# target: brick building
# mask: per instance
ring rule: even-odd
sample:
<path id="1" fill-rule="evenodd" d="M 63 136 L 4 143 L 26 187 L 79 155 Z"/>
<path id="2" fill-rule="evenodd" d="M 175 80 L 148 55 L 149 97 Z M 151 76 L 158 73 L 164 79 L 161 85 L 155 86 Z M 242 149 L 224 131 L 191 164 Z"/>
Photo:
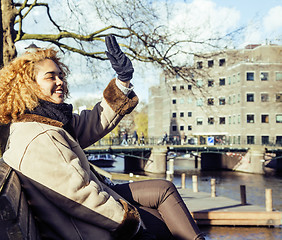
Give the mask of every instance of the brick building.
<path id="1" fill-rule="evenodd" d="M 171 136 L 179 137 L 184 134 L 189 139 L 203 143 L 207 143 L 207 137 L 214 137 L 214 143 L 243 144 L 282 144 L 282 46 L 274 45 L 249 45 L 243 49 L 209 53 L 194 58 L 195 71 L 192 78 L 193 84 L 183 80 L 179 77 L 169 78 L 163 74 L 160 78 L 159 86 L 154 86 L 149 89 L 148 116 L 148 129 L 149 137 L 161 137 L 165 131 Z"/>

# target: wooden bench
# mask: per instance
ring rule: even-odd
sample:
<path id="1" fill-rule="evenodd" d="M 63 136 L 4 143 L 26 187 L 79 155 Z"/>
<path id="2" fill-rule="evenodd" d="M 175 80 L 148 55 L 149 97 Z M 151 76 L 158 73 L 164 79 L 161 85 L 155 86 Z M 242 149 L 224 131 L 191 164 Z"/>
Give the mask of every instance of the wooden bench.
<path id="1" fill-rule="evenodd" d="M 40 234 L 35 222 L 34 217 L 27 202 L 25 195 L 21 186 L 20 181 L 15 171 L 0 158 L 0 240 L 40 240 Z M 113 175 L 99 168 L 92 164 L 90 164 L 98 173 L 107 177 L 111 179 Z"/>
<path id="2" fill-rule="evenodd" d="M 0 157 L 0 239 L 3 240 L 10 239 L 17 240 L 21 239 L 30 240 L 39 240 L 40 236 L 37 228 L 35 222 L 34 218 L 31 211 L 29 207 L 24 193 L 22 190 L 20 182 L 18 177 L 15 171 L 9 166 Z"/>

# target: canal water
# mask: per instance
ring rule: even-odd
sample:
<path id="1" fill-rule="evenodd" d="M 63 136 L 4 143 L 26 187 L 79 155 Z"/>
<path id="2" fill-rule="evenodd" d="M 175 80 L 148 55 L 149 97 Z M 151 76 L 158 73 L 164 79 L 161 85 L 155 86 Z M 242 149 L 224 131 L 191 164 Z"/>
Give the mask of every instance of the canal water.
<path id="1" fill-rule="evenodd" d="M 210 192 L 210 179 L 216 179 L 216 194 L 219 196 L 225 196 L 240 201 L 240 185 L 245 185 L 246 187 L 247 204 L 248 203 L 265 207 L 265 189 L 270 188 L 272 189 L 273 204 L 273 208 L 282 212 L 282 196 L 281 192 L 282 182 L 282 174 L 277 174 L 270 172 L 266 175 L 242 173 L 241 172 L 223 171 L 201 171 L 194 168 L 194 162 L 186 159 L 179 159 L 174 162 L 174 168 L 175 172 L 173 181 L 176 186 L 181 186 L 181 174 L 186 173 L 186 188 L 192 188 L 192 175 L 198 175 L 198 188 L 200 192 Z M 206 240 L 261 240 L 278 240 L 282 239 L 282 227 L 269 228 L 267 227 L 204 227 L 200 226 L 201 230 L 206 233 Z M 108 171 L 123 173 L 124 168 L 124 161 L 122 157 L 117 157 L 114 167 L 110 168 L 103 168 Z"/>

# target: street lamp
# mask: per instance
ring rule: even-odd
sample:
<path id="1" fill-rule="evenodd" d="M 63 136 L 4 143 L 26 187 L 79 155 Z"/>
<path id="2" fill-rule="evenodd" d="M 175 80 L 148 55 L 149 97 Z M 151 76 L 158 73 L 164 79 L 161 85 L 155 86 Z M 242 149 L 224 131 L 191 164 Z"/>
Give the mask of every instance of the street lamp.
<path id="1" fill-rule="evenodd" d="M 29 52 L 33 52 L 38 51 L 36 50 L 41 48 L 37 46 L 33 43 L 28 46 L 24 48 L 27 50 L 25 51 Z"/>

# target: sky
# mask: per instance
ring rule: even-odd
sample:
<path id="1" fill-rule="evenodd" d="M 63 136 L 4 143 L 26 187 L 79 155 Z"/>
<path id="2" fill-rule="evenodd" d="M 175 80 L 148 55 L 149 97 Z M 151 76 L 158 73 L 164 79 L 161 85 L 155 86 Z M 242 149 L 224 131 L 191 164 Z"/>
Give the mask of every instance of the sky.
<path id="1" fill-rule="evenodd" d="M 238 24 L 242 26 L 247 26 L 249 31 L 246 35 L 245 39 L 245 43 L 253 43 L 258 42 L 260 43 L 268 38 L 271 39 L 275 38 L 280 40 L 280 44 L 282 44 L 282 0 L 215 0 L 213 1 L 220 9 L 221 7 L 226 8 L 233 9 L 233 11 L 238 11 L 239 15 L 239 20 Z"/>
<path id="2" fill-rule="evenodd" d="M 223 29 L 221 28 L 229 29 L 233 29 L 241 27 L 245 27 L 242 38 L 236 47 L 239 48 L 243 48 L 248 44 L 265 44 L 266 42 L 270 42 L 282 45 L 282 0 L 195 0 L 193 1 L 173 1 L 177 4 L 180 4 L 180 13 L 176 15 L 183 15 L 181 16 L 175 17 L 175 22 L 180 21 L 184 22 L 187 19 L 191 18 L 191 21 L 200 21 L 207 15 L 213 20 L 214 28 Z M 137 94 L 145 103 L 148 99 L 148 89 L 150 86 L 158 84 L 158 79 L 154 78 L 152 73 L 149 73 L 147 77 L 143 75 L 142 77 L 137 76 L 132 80 Z M 194 16 L 185 16 L 185 9 L 184 4 L 193 8 L 194 12 Z"/>
<path id="3" fill-rule="evenodd" d="M 193 29 L 201 29 L 199 37 L 206 38 L 215 34 L 223 35 L 241 27 L 245 27 L 236 43 L 232 43 L 234 48 L 243 48 L 248 44 L 265 44 L 270 42 L 282 45 L 282 0 L 185 0 L 171 0 L 174 13 L 170 19 L 169 26 L 172 33 L 176 29 L 183 29 L 188 28 L 193 34 Z M 71 102 L 80 97 L 98 97 L 102 95 L 103 87 L 107 84 L 107 78 L 110 79 L 114 76 L 114 71 L 109 72 L 107 76 L 103 76 L 106 80 L 101 80 L 101 87 L 97 87 L 91 84 L 87 70 L 78 72 L 74 70 L 69 79 L 70 87 L 70 92 L 72 97 L 69 101 Z M 158 84 L 160 71 L 150 66 L 141 65 L 137 62 L 132 62 L 135 69 L 133 81 L 134 89 L 141 101 L 148 102 L 148 90 L 150 86 Z M 78 65 L 79 60 L 68 58 L 66 64 Z M 161 0 L 151 1 L 158 6 L 161 11 L 163 5 Z M 46 21 L 40 11 L 34 14 L 40 17 L 41 21 Z M 17 49 L 27 45 L 19 42 Z M 180 37 L 179 32 L 175 32 L 175 38 Z M 121 2 L 124 0 L 114 0 Z"/>

